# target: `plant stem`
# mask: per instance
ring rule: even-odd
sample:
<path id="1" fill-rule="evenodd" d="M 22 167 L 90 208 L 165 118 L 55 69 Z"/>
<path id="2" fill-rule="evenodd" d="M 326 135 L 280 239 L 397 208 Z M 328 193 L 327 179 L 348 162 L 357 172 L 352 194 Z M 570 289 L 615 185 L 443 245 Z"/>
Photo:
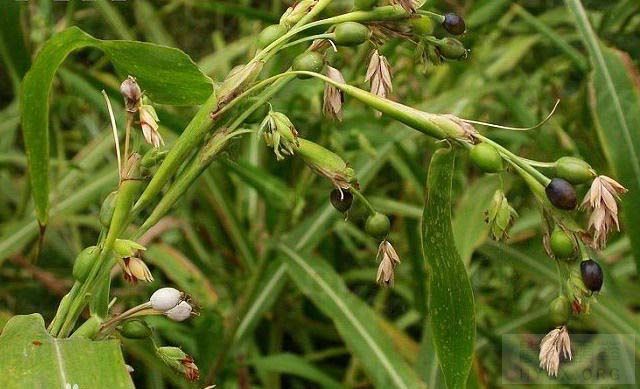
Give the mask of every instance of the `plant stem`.
<path id="1" fill-rule="evenodd" d="M 361 201 L 362 201 L 365 206 L 371 215 L 373 215 L 377 213 L 376 209 L 371 204 L 360 191 L 354 188 L 351 188 L 350 191 Z"/>

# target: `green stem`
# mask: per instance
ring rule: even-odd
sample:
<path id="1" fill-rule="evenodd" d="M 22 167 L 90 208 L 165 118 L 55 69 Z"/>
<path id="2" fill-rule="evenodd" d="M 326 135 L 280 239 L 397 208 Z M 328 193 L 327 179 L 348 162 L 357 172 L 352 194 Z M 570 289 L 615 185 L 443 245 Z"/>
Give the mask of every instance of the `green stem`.
<path id="1" fill-rule="evenodd" d="M 281 50 L 291 47 L 304 42 L 311 41 L 318 39 L 326 39 L 335 40 L 335 34 L 333 33 L 322 33 L 324 34 L 320 34 L 304 37 L 299 39 L 288 43 L 282 46 L 280 49 Z"/>
<path id="2" fill-rule="evenodd" d="M 376 210 L 360 191 L 354 188 L 351 188 L 350 191 L 361 201 L 362 201 L 365 206 L 371 215 L 375 215 L 377 212 Z"/>

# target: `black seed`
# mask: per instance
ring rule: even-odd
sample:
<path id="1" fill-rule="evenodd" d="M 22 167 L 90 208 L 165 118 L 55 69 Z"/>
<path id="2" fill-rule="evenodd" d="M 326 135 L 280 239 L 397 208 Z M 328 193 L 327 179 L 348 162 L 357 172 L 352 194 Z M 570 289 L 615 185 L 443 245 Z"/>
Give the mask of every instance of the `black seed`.
<path id="1" fill-rule="evenodd" d="M 454 35 L 460 35 L 464 33 L 466 29 L 465 23 L 462 17 L 454 13 L 448 13 L 444 15 L 444 20 L 442 24 L 446 31 Z"/>
<path id="2" fill-rule="evenodd" d="M 603 284 L 603 273 L 601 268 L 599 264 L 593 260 L 589 259 L 590 260 L 583 261 L 580 266 L 582 279 L 586 287 L 590 290 L 594 292 L 599 292 Z"/>
<path id="3" fill-rule="evenodd" d="M 547 197 L 552 204 L 559 209 L 568 210 L 573 210 L 577 205 L 577 199 L 574 187 L 566 180 L 559 178 L 553 178 L 545 189 Z"/>
<path id="4" fill-rule="evenodd" d="M 350 191 L 345 189 L 341 190 L 337 189 L 331 190 L 330 198 L 331 204 L 339 211 L 344 213 L 350 209 L 353 201 L 353 196 Z"/>

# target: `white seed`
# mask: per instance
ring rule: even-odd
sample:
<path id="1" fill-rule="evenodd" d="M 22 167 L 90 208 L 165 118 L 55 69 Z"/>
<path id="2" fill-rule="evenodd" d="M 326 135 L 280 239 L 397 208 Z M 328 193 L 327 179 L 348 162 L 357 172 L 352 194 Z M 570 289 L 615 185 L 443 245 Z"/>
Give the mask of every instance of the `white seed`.
<path id="1" fill-rule="evenodd" d="M 176 306 L 172 308 L 165 312 L 165 315 L 171 319 L 180 322 L 185 320 L 191 316 L 192 308 L 190 304 L 185 301 L 182 301 Z"/>
<path id="2" fill-rule="evenodd" d="M 179 290 L 170 287 L 166 287 L 157 290 L 153 293 L 149 301 L 154 309 L 164 312 L 171 309 L 175 307 L 182 301 L 183 295 Z"/>

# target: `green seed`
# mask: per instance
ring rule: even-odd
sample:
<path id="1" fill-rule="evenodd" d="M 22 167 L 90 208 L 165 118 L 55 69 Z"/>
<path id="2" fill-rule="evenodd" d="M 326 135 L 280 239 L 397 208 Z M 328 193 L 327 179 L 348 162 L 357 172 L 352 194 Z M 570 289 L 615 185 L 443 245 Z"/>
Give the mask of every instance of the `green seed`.
<path id="1" fill-rule="evenodd" d="M 317 52 L 312 51 L 310 52 L 306 52 L 299 55 L 294 59 L 292 67 L 294 71 L 304 71 L 320 73 L 324 65 L 324 59 L 322 55 Z M 307 75 L 298 75 L 298 78 L 303 79 L 307 79 L 311 77 Z"/>
<path id="2" fill-rule="evenodd" d="M 74 263 L 72 274 L 74 279 L 80 282 L 84 282 L 89 274 L 94 263 L 98 257 L 99 251 L 96 246 L 90 246 L 81 251 L 77 257 Z"/>
<path id="3" fill-rule="evenodd" d="M 338 45 L 345 46 L 356 46 L 366 42 L 370 35 L 370 31 L 369 28 L 362 24 L 354 22 L 345 22 L 337 25 L 335 28 L 335 41 Z"/>
<path id="4" fill-rule="evenodd" d="M 258 36 L 257 40 L 257 44 L 258 48 L 263 49 L 284 35 L 288 31 L 285 27 L 279 24 L 269 26 L 262 30 Z"/>
<path id="5" fill-rule="evenodd" d="M 573 184 L 583 184 L 593 179 L 596 174 L 590 165 L 581 159 L 573 157 L 562 157 L 556 161 L 556 176 L 564 179 Z"/>
<path id="6" fill-rule="evenodd" d="M 390 230 L 390 222 L 388 217 L 382 213 L 376 212 L 375 214 L 368 217 L 365 224 L 365 231 L 374 238 L 381 239 L 385 238 L 388 234 Z"/>
<path id="7" fill-rule="evenodd" d="M 481 143 L 471 148 L 470 155 L 471 161 L 484 172 L 489 173 L 495 173 L 503 170 L 503 160 L 496 148 L 486 143 Z"/>
<path id="8" fill-rule="evenodd" d="M 575 248 L 574 243 L 572 237 L 560 228 L 556 228 L 551 235 L 550 240 L 550 244 L 551 250 L 557 259 L 558 258 L 565 259 L 573 256 L 575 252 Z"/>
<path id="9" fill-rule="evenodd" d="M 412 28 L 415 34 L 421 36 L 428 35 L 432 35 L 434 30 L 434 24 L 431 18 L 427 16 L 419 16 L 411 19 Z"/>
<path id="10" fill-rule="evenodd" d="M 456 39 L 449 37 L 441 39 L 437 45 L 438 47 L 438 51 L 443 58 L 453 60 L 461 60 L 466 59 L 468 53 L 466 49 L 462 43 Z"/>
<path id="11" fill-rule="evenodd" d="M 559 296 L 550 303 L 550 318 L 552 322 L 555 326 L 561 326 L 566 324 L 569 318 L 570 312 L 570 304 L 568 300 L 565 296 Z"/>
<path id="12" fill-rule="evenodd" d="M 106 197 L 101 207 L 99 215 L 99 220 L 101 224 L 105 227 L 109 227 L 113 214 L 115 207 L 115 202 L 117 191 L 113 191 Z"/>
<path id="13" fill-rule="evenodd" d="M 350 12 L 354 7 L 354 0 L 332 0 L 325 10 L 328 16 L 335 16 Z"/>

